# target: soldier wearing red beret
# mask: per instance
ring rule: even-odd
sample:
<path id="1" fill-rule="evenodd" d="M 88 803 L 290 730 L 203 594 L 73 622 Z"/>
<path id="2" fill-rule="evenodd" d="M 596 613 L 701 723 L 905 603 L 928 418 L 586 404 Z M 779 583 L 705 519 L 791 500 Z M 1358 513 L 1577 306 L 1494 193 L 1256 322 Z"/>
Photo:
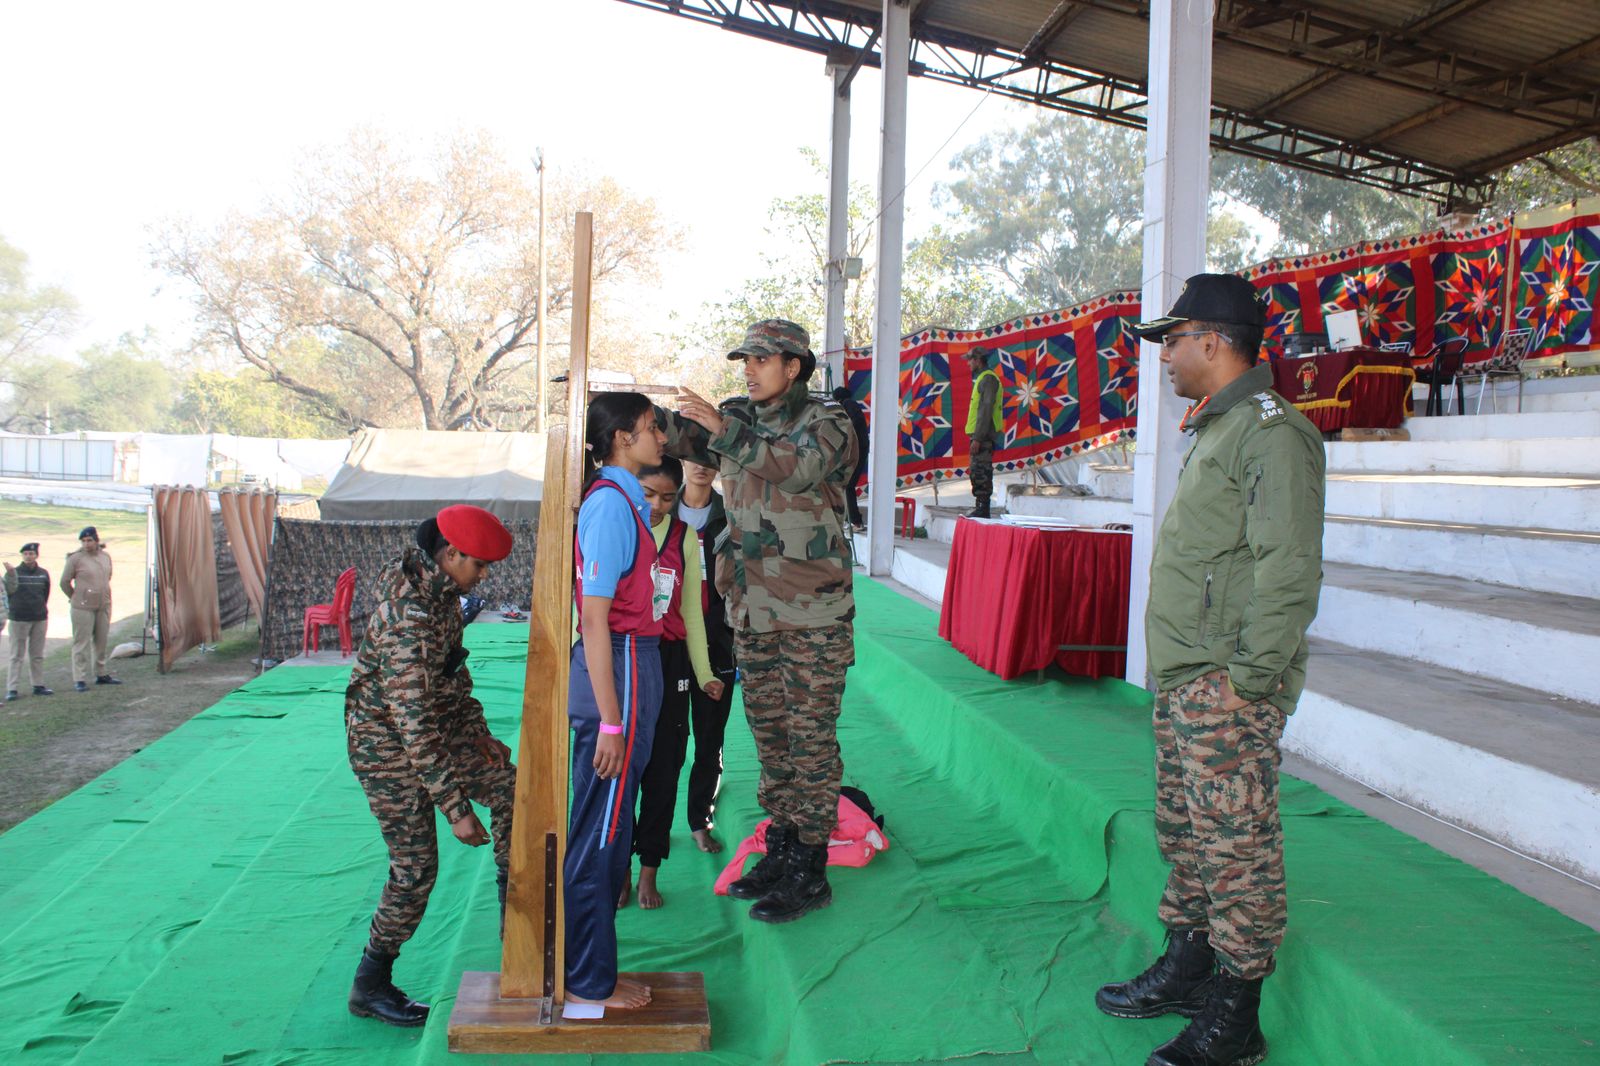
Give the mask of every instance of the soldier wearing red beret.
<path id="1" fill-rule="evenodd" d="M 377 581 L 377 603 L 357 655 L 346 697 L 347 753 L 389 850 L 389 872 L 348 1001 L 351 1013 L 399 1026 L 421 1026 L 429 1009 L 396 988 L 391 977 L 395 958 L 421 922 L 438 869 L 434 808 L 442 811 L 458 841 L 478 847 L 490 840 L 472 806 L 474 801 L 490 809 L 502 912 L 504 907 L 516 773 L 509 748 L 491 736 L 466 667 L 460 596 L 482 582 L 491 564 L 509 555 L 513 536 L 492 513 L 471 505 L 453 505 L 418 526 L 416 544 L 382 569 Z"/>

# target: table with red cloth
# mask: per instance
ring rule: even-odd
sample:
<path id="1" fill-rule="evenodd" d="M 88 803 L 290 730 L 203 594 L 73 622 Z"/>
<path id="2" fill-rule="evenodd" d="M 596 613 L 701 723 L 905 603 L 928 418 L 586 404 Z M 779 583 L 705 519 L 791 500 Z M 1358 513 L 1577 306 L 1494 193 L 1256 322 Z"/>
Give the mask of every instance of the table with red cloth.
<path id="1" fill-rule="evenodd" d="M 941 608 L 939 634 L 978 665 L 1007 680 L 1056 662 L 1065 672 L 1091 677 L 1122 676 L 1125 669 L 1132 537 L 1129 532 L 1079 528 L 1037 528 L 1000 521 L 963 518 L 957 522 Z"/>
<path id="2" fill-rule="evenodd" d="M 1307 416 L 1323 433 L 1349 428 L 1397 428 L 1411 413 L 1411 394 L 1416 375 L 1409 354 L 1366 348 L 1355 348 L 1300 358 L 1278 358 L 1272 362 L 1273 388 Z"/>

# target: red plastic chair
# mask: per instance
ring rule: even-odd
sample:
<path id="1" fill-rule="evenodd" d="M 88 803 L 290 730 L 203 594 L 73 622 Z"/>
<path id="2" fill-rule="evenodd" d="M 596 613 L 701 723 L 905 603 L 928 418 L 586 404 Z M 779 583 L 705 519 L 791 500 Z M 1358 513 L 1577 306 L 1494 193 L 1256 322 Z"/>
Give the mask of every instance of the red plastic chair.
<path id="1" fill-rule="evenodd" d="M 348 658 L 352 653 L 352 641 L 350 623 L 350 613 L 353 600 L 357 570 L 353 567 L 344 571 L 336 580 L 332 603 L 316 604 L 305 609 L 303 625 L 302 653 L 320 651 L 320 628 L 324 626 L 337 626 L 339 636 L 341 655 Z"/>

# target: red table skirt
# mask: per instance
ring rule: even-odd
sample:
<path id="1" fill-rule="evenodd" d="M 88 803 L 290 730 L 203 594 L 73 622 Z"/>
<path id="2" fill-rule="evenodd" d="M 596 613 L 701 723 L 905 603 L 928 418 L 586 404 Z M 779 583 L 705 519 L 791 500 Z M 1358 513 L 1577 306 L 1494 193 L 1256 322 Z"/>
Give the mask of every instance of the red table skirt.
<path id="1" fill-rule="evenodd" d="M 1408 355 L 1367 349 L 1355 349 L 1302 358 L 1281 358 L 1273 361 L 1274 390 L 1291 402 L 1324 433 L 1348 428 L 1397 428 L 1411 413 L 1410 393 L 1416 376 Z"/>
<path id="2" fill-rule="evenodd" d="M 1122 676 L 1125 670 L 1132 535 L 1116 531 L 1039 529 L 963 518 L 957 524 L 941 610 L 939 634 L 981 667 L 1007 679 L 1057 663 L 1065 672 L 1091 677 Z M 1115 647 L 1113 651 L 1062 651 L 1061 645 Z"/>

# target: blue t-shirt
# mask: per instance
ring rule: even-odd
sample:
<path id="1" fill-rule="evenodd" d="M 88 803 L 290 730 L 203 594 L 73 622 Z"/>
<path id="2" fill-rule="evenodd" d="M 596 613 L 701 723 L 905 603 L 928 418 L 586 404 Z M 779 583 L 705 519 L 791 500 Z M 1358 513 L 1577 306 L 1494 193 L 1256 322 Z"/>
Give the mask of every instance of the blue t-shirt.
<path id="1" fill-rule="evenodd" d="M 578 542 L 583 561 L 583 591 L 585 596 L 613 598 L 619 580 L 635 561 L 638 544 L 638 523 L 629 507 L 648 525 L 649 508 L 642 486 L 635 475 L 621 467 L 607 465 L 601 467 L 598 478 L 614 481 L 626 494 L 626 498 L 611 488 L 602 488 L 591 493 L 580 506 L 577 525 Z"/>

